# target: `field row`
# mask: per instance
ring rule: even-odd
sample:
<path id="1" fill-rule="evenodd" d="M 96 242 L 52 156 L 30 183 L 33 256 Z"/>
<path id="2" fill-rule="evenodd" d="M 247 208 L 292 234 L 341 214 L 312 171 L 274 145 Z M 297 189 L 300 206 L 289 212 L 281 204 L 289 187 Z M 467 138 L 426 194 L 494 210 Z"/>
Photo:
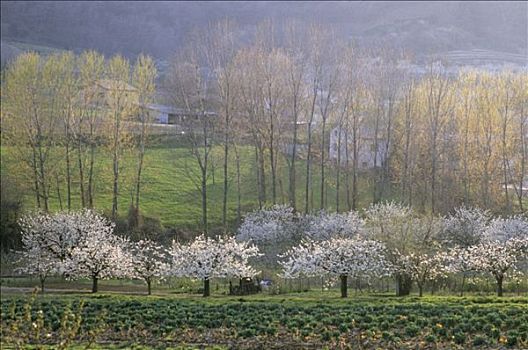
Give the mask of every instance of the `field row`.
<path id="1" fill-rule="evenodd" d="M 80 309 L 78 298 L 63 296 L 59 298 L 48 296 L 36 300 L 32 308 L 32 322 L 38 322 L 40 309 L 43 322 L 42 332 L 49 335 L 46 342 L 52 342 L 58 337 L 64 323 L 64 309 L 82 316 L 82 323 L 77 341 L 88 341 L 95 330 L 99 329 L 97 341 L 114 342 L 131 341 L 144 344 L 155 345 L 161 342 L 168 344 L 203 344 L 227 346 L 234 344 L 241 348 L 253 348 L 267 344 L 266 348 L 283 347 L 288 344 L 318 348 L 377 347 L 398 349 L 415 347 L 456 348 L 528 347 L 528 307 L 526 298 L 428 298 L 424 301 L 390 298 L 374 301 L 362 299 L 351 302 L 326 302 L 306 300 L 301 302 L 290 299 L 230 299 L 203 301 L 188 299 L 101 296 L 88 297 Z M 28 311 L 26 298 L 14 297 L 2 303 L 2 328 L 7 330 Z"/>

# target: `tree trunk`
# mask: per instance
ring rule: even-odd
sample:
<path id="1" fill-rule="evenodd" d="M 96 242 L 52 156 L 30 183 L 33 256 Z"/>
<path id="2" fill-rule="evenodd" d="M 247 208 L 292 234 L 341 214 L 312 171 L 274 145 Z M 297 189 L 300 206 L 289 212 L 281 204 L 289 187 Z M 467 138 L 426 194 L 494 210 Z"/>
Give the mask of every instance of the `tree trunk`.
<path id="1" fill-rule="evenodd" d="M 348 287 L 347 282 L 347 275 L 341 275 L 340 278 L 341 284 L 340 282 L 341 296 L 343 298 L 347 298 L 348 295 L 347 292 Z"/>
<path id="2" fill-rule="evenodd" d="M 341 159 L 341 139 L 342 125 L 340 121 L 338 132 L 339 132 L 338 137 L 337 147 L 338 147 L 337 154 L 337 158 L 336 179 L 336 212 L 339 212 L 340 206 L 339 207 L 340 201 L 340 181 Z"/>
<path id="3" fill-rule="evenodd" d="M 70 154 L 69 139 L 66 144 L 66 172 L 67 192 L 67 206 L 68 210 L 71 210 L 71 167 L 70 162 L 71 164 L 70 158 Z M 65 136 L 69 138 L 69 135 L 68 134 Z"/>
<path id="4" fill-rule="evenodd" d="M 466 274 L 464 273 L 463 272 L 461 287 L 460 293 L 460 297 L 463 297 L 464 293 L 464 289 L 465 285 Z"/>
<path id="5" fill-rule="evenodd" d="M 45 277 L 40 277 L 41 292 L 44 293 L 44 289 Z"/>
<path id="6" fill-rule="evenodd" d="M 423 286 L 422 284 L 418 284 L 419 292 L 419 297 L 422 297 L 423 295 Z"/>
<path id="7" fill-rule="evenodd" d="M 92 144 L 90 147 L 90 161 L 88 179 L 88 205 L 89 209 L 94 207 L 93 193 L 94 193 L 93 178 L 94 171 L 95 155 L 95 147 L 94 142 L 95 141 L 91 140 Z"/>
<path id="8" fill-rule="evenodd" d="M 411 277 L 407 275 L 401 274 L 396 277 L 396 295 L 399 296 L 406 296 L 410 294 L 410 291 L 412 286 L 412 282 Z"/>
<path id="9" fill-rule="evenodd" d="M 150 295 L 151 295 L 151 280 L 149 279 L 147 279 L 147 294 Z"/>
<path id="10" fill-rule="evenodd" d="M 204 284 L 203 297 L 209 297 L 210 295 L 210 280 L 208 279 L 204 279 Z"/>
<path id="11" fill-rule="evenodd" d="M 502 297 L 503 295 L 503 277 L 501 276 L 497 277 L 496 276 L 497 286 L 497 295 L 498 297 Z"/>
<path id="12" fill-rule="evenodd" d="M 345 133 L 345 176 L 346 198 L 348 212 L 352 210 L 351 198 L 350 183 L 350 175 L 349 177 L 350 169 L 349 152 L 348 135 L 349 131 L 347 126 Z"/>
<path id="13" fill-rule="evenodd" d="M 271 126 L 270 124 L 271 129 L 270 134 L 270 162 L 271 166 L 272 186 L 272 198 L 273 204 L 276 204 L 276 164 L 275 159 L 274 138 L 274 128 L 273 117 L 270 117 L 271 121 Z"/>
<path id="14" fill-rule="evenodd" d="M 58 174 L 56 174 L 56 184 L 57 194 L 59 205 L 60 210 L 62 211 L 63 209 L 62 198 L 60 190 L 60 184 Z"/>
<path id="15" fill-rule="evenodd" d="M 226 128 L 224 138 L 224 156 L 223 173 L 224 177 L 223 186 L 222 221 L 223 228 L 225 234 L 227 231 L 227 206 L 228 184 L 228 161 L 229 143 L 228 145 L 229 139 L 229 118 L 226 114 L 225 124 L 226 122 Z"/>
<path id="16" fill-rule="evenodd" d="M 296 207 L 296 173 L 295 164 L 297 152 L 297 121 L 298 119 L 296 110 L 296 106 L 294 106 L 294 124 L 293 137 L 292 154 L 292 158 L 289 175 L 289 199 L 290 205 L 295 211 Z"/>
<path id="17" fill-rule="evenodd" d="M 92 279 L 92 293 L 96 293 L 98 290 L 98 278 L 95 276 L 93 276 Z"/>
<path id="18" fill-rule="evenodd" d="M 82 137 L 78 136 L 79 138 L 77 147 L 78 155 L 79 176 L 80 193 L 81 201 L 81 207 L 84 208 L 86 207 L 85 202 L 86 199 L 84 187 L 84 173 L 82 157 L 82 145 L 81 138 Z"/>
<path id="19" fill-rule="evenodd" d="M 325 205 L 324 205 L 325 183 L 324 158 L 325 160 L 325 133 L 326 121 L 326 117 L 323 117 L 322 125 L 321 138 L 321 160 L 320 164 L 321 170 L 321 176 L 320 197 L 320 209 L 324 209 Z"/>
<path id="20" fill-rule="evenodd" d="M 114 154 L 113 165 L 113 191 L 112 212 L 112 217 L 114 220 L 117 218 L 118 212 L 118 187 L 119 165 L 118 160 L 117 149 Z"/>
<path id="21" fill-rule="evenodd" d="M 310 199 L 311 177 L 311 147 L 312 139 L 311 120 L 308 126 L 308 133 L 307 138 L 308 136 L 307 145 L 307 150 L 306 173 L 306 177 L 305 198 L 305 213 L 309 212 L 310 203 Z"/>
<path id="22" fill-rule="evenodd" d="M 135 204 L 135 208 L 137 215 L 135 215 L 135 219 L 134 226 L 138 228 L 139 222 L 139 216 L 140 208 L 139 210 L 140 196 L 140 192 L 141 178 L 143 165 L 144 155 L 144 145 L 143 140 L 140 149 L 138 162 L 137 175 L 136 183 Z"/>
<path id="23" fill-rule="evenodd" d="M 39 180 L 38 172 L 37 167 L 35 150 L 33 150 L 33 160 L 32 164 L 34 175 L 34 182 L 36 198 L 36 203 L 38 208 L 40 209 L 41 207 L 40 197 Z"/>
<path id="24" fill-rule="evenodd" d="M 204 233 L 207 234 L 208 229 L 207 214 L 207 174 L 206 170 L 202 170 L 201 188 L 202 202 L 202 221 Z"/>
<path id="25" fill-rule="evenodd" d="M 237 180 L 237 228 L 240 224 L 241 220 L 241 189 L 240 168 L 240 155 L 237 148 L 235 143 L 234 151 L 235 151 L 236 162 Z"/>

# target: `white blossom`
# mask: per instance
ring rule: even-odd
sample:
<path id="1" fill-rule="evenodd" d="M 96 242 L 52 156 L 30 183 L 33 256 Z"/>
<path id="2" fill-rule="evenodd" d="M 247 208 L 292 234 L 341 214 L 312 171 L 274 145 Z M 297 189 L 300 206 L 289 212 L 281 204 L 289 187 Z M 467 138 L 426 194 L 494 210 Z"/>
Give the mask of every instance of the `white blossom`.
<path id="1" fill-rule="evenodd" d="M 67 275 L 75 279 L 88 277 L 94 279 L 105 279 L 117 277 L 129 277 L 133 276 L 133 268 L 131 256 L 127 249 L 129 245 L 128 240 L 113 233 L 114 228 L 114 224 L 102 217 L 97 216 L 93 218 L 98 222 L 93 224 L 76 247 L 72 251 L 70 259 L 66 261 L 65 268 Z"/>
<path id="2" fill-rule="evenodd" d="M 141 240 L 130 244 L 130 248 L 132 268 L 132 277 L 142 279 L 147 283 L 150 295 L 150 287 L 153 280 L 157 278 L 163 278 L 169 271 L 169 264 L 166 262 L 168 253 L 162 246 L 148 239 L 146 240 Z"/>
<path id="3" fill-rule="evenodd" d="M 291 240 L 295 234 L 296 230 L 296 224 L 298 217 L 294 212 L 293 208 L 283 205 L 275 205 L 268 209 L 257 210 L 247 215 L 244 219 L 237 233 L 237 239 L 241 241 L 252 241 L 256 243 L 274 241 L 272 242 Z"/>
<path id="4" fill-rule="evenodd" d="M 171 273 L 176 276 L 181 277 L 190 277 L 195 279 L 208 280 L 214 277 L 252 277 L 259 273 L 249 265 L 248 259 L 258 255 L 258 248 L 246 242 L 237 242 L 234 237 L 218 237 L 214 239 L 200 235 L 194 241 L 189 244 L 182 244 L 174 241 L 170 253 L 172 257 L 172 262 Z"/>
<path id="5" fill-rule="evenodd" d="M 384 245 L 376 241 L 357 238 L 341 238 L 337 237 L 324 241 L 305 241 L 289 250 L 286 254 L 281 256 L 287 260 L 281 262 L 283 269 L 282 276 L 286 278 L 295 278 L 301 276 L 322 276 L 327 275 L 332 276 L 373 277 L 377 277 L 385 275 L 390 271 L 390 266 L 384 256 Z"/>
<path id="6" fill-rule="evenodd" d="M 308 238 L 316 240 L 325 240 L 336 237 L 351 237 L 364 233 L 364 221 L 354 210 L 347 213 L 328 213 L 323 210 L 316 215 L 307 216 L 308 224 L 305 233 Z"/>
<path id="7" fill-rule="evenodd" d="M 477 208 L 471 208 L 462 207 L 455 209 L 454 213 L 445 219 L 444 230 L 442 234 L 444 240 L 448 242 L 451 245 L 466 247 L 480 243 L 489 223 L 491 217 L 488 211 Z"/>

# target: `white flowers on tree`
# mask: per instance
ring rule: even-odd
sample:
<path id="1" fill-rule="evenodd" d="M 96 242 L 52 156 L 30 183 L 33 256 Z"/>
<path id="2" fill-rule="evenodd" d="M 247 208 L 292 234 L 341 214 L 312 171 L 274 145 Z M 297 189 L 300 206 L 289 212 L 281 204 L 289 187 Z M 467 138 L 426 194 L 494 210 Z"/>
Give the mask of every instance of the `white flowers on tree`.
<path id="1" fill-rule="evenodd" d="M 39 279 L 42 293 L 44 290 L 44 284 L 47 277 L 55 273 L 56 269 L 56 261 L 46 252 L 36 245 L 28 245 L 23 238 L 23 242 L 25 249 L 22 253 L 19 262 L 23 263 L 23 267 L 17 269 L 16 272 L 24 273 L 33 276 L 37 276 Z"/>
<path id="2" fill-rule="evenodd" d="M 163 277 L 169 270 L 169 264 L 165 262 L 167 258 L 168 253 L 165 248 L 150 240 L 141 240 L 137 242 L 131 243 L 131 256 L 133 272 L 133 277 L 144 280 L 147 285 L 148 295 L 151 295 L 151 284 L 154 279 Z"/>
<path id="3" fill-rule="evenodd" d="M 410 253 L 407 255 L 401 257 L 401 265 L 404 267 L 405 273 L 409 274 L 419 287 L 419 296 L 423 296 L 423 288 L 426 282 L 431 281 L 435 281 L 440 278 L 446 276 L 449 271 L 449 264 L 450 260 L 447 254 L 443 252 L 438 252 L 430 254 L 417 252 L 418 253 Z"/>
<path id="4" fill-rule="evenodd" d="M 495 241 L 495 240 L 504 242 L 510 239 L 515 238 L 524 239 L 528 239 L 528 217 L 521 215 L 517 215 L 504 218 L 494 218 L 487 227 L 484 234 L 484 240 L 490 240 Z"/>
<path id="5" fill-rule="evenodd" d="M 85 221 L 85 226 L 80 228 L 83 233 L 77 246 L 73 248 L 70 259 L 66 261 L 66 271 L 67 275 L 74 279 L 81 278 L 88 278 L 92 279 L 92 292 L 97 292 L 98 288 L 98 280 L 116 277 L 128 277 L 132 275 L 132 263 L 130 255 L 127 250 L 128 242 L 125 238 L 113 234 L 115 224 L 98 214 L 90 213 L 88 216 L 89 220 Z"/>
<path id="6" fill-rule="evenodd" d="M 296 222 L 297 216 L 294 212 L 293 208 L 283 205 L 275 205 L 268 209 L 257 210 L 250 213 L 244 218 L 243 222 L 238 230 L 237 239 L 241 241 L 251 241 L 255 243 L 284 241 L 292 239 L 296 229 Z"/>
<path id="7" fill-rule="evenodd" d="M 351 211 L 347 213 L 328 213 L 324 211 L 320 211 L 317 215 L 309 216 L 308 218 L 308 224 L 305 233 L 310 239 L 319 240 L 325 240 L 336 237 L 352 237 L 363 233 L 365 224 L 364 220 L 354 211 Z"/>
<path id="8" fill-rule="evenodd" d="M 172 248 L 170 252 L 172 259 L 172 274 L 181 277 L 188 277 L 203 280 L 204 284 L 203 297 L 210 296 L 210 279 L 216 277 L 238 277 L 238 278 L 255 276 L 258 272 L 250 266 L 248 259 L 259 255 L 258 248 L 248 242 L 237 242 L 234 237 L 218 237 L 214 239 L 200 235 L 194 241 L 189 244 L 183 244 L 173 241 Z"/>
<path id="9" fill-rule="evenodd" d="M 83 233 L 82 228 L 86 222 L 85 218 L 90 220 L 93 213 L 89 211 L 80 211 L 80 212 L 48 214 L 40 214 L 28 215 L 20 219 L 19 223 L 22 229 L 22 236 L 29 240 L 32 235 L 31 240 L 51 257 L 60 261 L 64 261 L 70 257 L 72 249 L 77 245 Z"/>
<path id="10" fill-rule="evenodd" d="M 329 240 L 321 241 L 306 241 L 288 251 L 284 256 L 287 260 L 281 262 L 283 269 L 283 276 L 287 278 L 293 278 L 301 276 L 320 276 L 324 275 L 333 276 L 339 276 L 341 283 L 341 297 L 347 297 L 347 281 L 348 277 L 379 277 L 385 275 L 390 271 L 390 267 L 385 259 L 384 248 L 383 244 L 372 240 L 366 240 L 359 238 L 344 238 L 336 237 Z"/>
<path id="11" fill-rule="evenodd" d="M 446 218 L 445 221 L 444 231 L 442 235 L 444 240 L 449 244 L 461 247 L 468 247 L 480 243 L 485 232 L 491 217 L 488 211 L 477 208 L 471 208 L 462 207 L 455 209 L 454 213 Z"/>
<path id="12" fill-rule="evenodd" d="M 482 243 L 469 247 L 468 250 L 472 265 L 475 270 L 489 273 L 495 278 L 497 285 L 497 296 L 503 296 L 503 280 L 510 274 L 515 273 L 518 263 L 528 257 L 528 223 L 524 217 L 518 216 L 492 219 L 485 233 L 485 239 Z"/>
<path id="13" fill-rule="evenodd" d="M 204 296 L 210 295 L 210 278 L 252 277 L 259 273 L 249 263 L 250 259 L 263 255 L 253 243 L 261 244 L 275 265 L 277 256 L 281 257 L 282 277 L 289 278 L 320 276 L 341 280 L 341 296 L 347 297 L 347 278 L 376 278 L 392 274 L 397 278 L 400 295 L 408 294 L 413 281 L 417 283 L 420 296 L 426 283 L 437 280 L 451 273 L 463 273 L 462 292 L 467 273 L 485 273 L 493 276 L 497 284 L 497 294 L 502 297 L 504 280 L 522 271 L 528 259 L 528 217 L 520 215 L 493 219 L 487 211 L 471 208 L 458 208 L 450 217 L 425 216 L 417 217 L 409 207 L 391 202 L 369 206 L 364 220 L 354 211 L 347 213 L 327 213 L 323 211 L 313 215 L 299 215 L 287 206 L 276 206 L 251 213 L 246 217 L 236 237 L 209 238 L 202 235 L 189 244 L 173 243 L 170 252 L 149 239 L 133 243 L 114 234 L 115 224 L 92 210 L 29 215 L 20 219 L 23 246 L 22 259 L 24 267 L 18 270 L 38 277 L 43 290 L 46 278 L 53 274 L 60 274 L 72 279 L 79 278 L 92 278 L 92 291 L 97 292 L 99 279 L 126 277 L 143 279 L 151 295 L 151 282 L 168 274 L 204 280 Z M 171 264 L 165 261 L 170 257 Z"/>
<path id="14" fill-rule="evenodd" d="M 21 219 L 20 224 L 22 228 L 22 237 L 25 242 L 26 255 L 40 257 L 46 261 L 46 265 L 38 265 L 48 267 L 50 272 L 59 273 L 71 278 L 91 277 L 93 282 L 92 291 L 97 292 L 97 279 L 126 276 L 130 274 L 131 265 L 130 258 L 126 251 L 126 240 L 113 234 L 114 224 L 92 210 L 83 210 L 75 212 L 61 212 L 53 215 L 47 214 L 28 216 Z"/>
<path id="15" fill-rule="evenodd" d="M 413 237 L 413 226 L 415 219 L 414 214 L 410 208 L 404 205 L 392 202 L 380 203 L 371 205 L 366 211 L 366 231 L 369 238 L 382 242 L 387 247 L 387 258 L 391 264 L 397 267 L 394 271 L 396 280 L 397 294 L 401 296 L 409 294 L 412 284 L 412 277 L 402 269 L 400 258 L 412 251 Z"/>
<path id="16" fill-rule="evenodd" d="M 277 262 L 276 257 L 282 253 L 293 244 L 300 241 L 301 226 L 303 222 L 298 214 L 294 213 L 293 208 L 283 205 L 274 205 L 274 206 L 260 210 L 253 211 L 246 216 L 238 230 L 236 237 L 238 241 L 242 241 L 251 242 L 257 245 L 262 253 L 262 257 L 258 259 L 258 262 L 268 266 L 276 266 Z"/>

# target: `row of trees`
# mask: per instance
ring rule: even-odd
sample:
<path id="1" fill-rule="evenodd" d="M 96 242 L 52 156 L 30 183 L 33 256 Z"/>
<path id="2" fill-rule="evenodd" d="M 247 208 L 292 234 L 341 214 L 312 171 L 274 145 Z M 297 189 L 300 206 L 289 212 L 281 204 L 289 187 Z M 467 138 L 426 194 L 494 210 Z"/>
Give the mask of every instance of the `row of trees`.
<path id="1" fill-rule="evenodd" d="M 59 209 L 86 208 L 95 208 L 95 188 L 104 184 L 97 183 L 96 165 L 104 156 L 111 159 L 111 170 L 112 214 L 113 219 L 117 219 L 118 205 L 118 196 L 122 190 L 122 159 L 127 149 L 136 157 L 134 179 L 126 179 L 132 183 L 131 205 L 137 212 L 139 208 L 143 160 L 151 122 L 151 117 L 145 108 L 154 98 L 157 70 L 151 57 L 140 55 L 133 66 L 125 58 L 118 56 L 107 59 L 97 52 L 89 51 L 77 56 L 70 52 L 59 53 L 44 57 L 34 53 L 22 54 L 8 66 L 2 77 L 2 145 L 11 146 L 18 162 L 15 170 L 18 176 L 24 176 L 32 185 L 36 207 L 47 212 L 50 208 L 50 198 L 57 197 Z M 78 193 L 79 203 L 72 203 Z M 60 191 L 65 188 L 66 194 Z"/>
<path id="2" fill-rule="evenodd" d="M 439 60 L 420 66 L 408 54 L 381 48 L 367 50 L 336 39 L 331 31 L 316 25 L 304 32 L 293 21 L 282 25 L 270 22 L 261 23 L 249 44 L 243 44 L 231 22 L 225 21 L 210 26 L 191 37 L 188 45 L 174 62 L 165 82 L 174 102 L 202 115 L 208 108 L 217 111 L 220 117 L 215 130 L 203 128 L 199 141 L 194 144 L 193 152 L 202 168 L 202 200 L 206 200 L 210 143 L 202 141 L 216 134 L 224 148 L 223 222 L 225 227 L 228 184 L 228 154 L 242 144 L 254 147 L 256 169 L 255 184 L 260 209 L 267 203 L 287 203 L 296 210 L 305 212 L 332 207 L 338 211 L 359 209 L 359 180 L 364 171 L 360 160 L 366 151 L 375 165 L 368 177 L 372 203 L 376 203 L 395 195 L 403 202 L 422 211 L 446 213 L 458 205 L 477 205 L 506 213 L 524 210 L 523 180 L 526 176 L 527 139 L 528 77 L 525 71 L 498 71 L 463 70 L 454 74 Z M 337 129 L 337 155 L 331 160 L 328 153 L 330 130 Z M 328 188 L 336 189 L 335 203 L 328 203 Z M 288 184 L 281 184 L 279 173 L 288 173 Z M 299 159 L 303 160 L 303 171 L 299 174 Z M 203 221 L 206 228 L 207 214 L 204 210 Z M 314 174 L 319 176 L 318 183 L 314 183 Z"/>
<path id="3" fill-rule="evenodd" d="M 232 237 L 212 239 L 201 235 L 188 245 L 173 242 L 172 247 L 167 249 L 150 240 L 131 241 L 114 233 L 115 224 L 90 209 L 81 211 L 63 212 L 55 214 L 42 214 L 25 216 L 19 221 L 23 231 L 22 237 L 24 248 L 21 259 L 23 267 L 18 271 L 39 277 L 43 291 L 46 278 L 51 275 L 60 275 L 70 279 L 88 278 L 92 280 L 92 292 L 97 292 L 99 279 L 118 278 L 133 278 L 145 281 L 150 296 L 152 281 L 168 276 L 190 277 L 204 281 L 204 297 L 210 294 L 209 282 L 212 277 L 251 277 L 258 273 L 248 263 L 248 259 L 258 254 L 258 248 L 245 242 L 238 242 Z"/>
<path id="4" fill-rule="evenodd" d="M 262 22 L 250 38 L 241 38 L 233 23 L 227 20 L 212 24 L 189 36 L 189 44 L 178 53 L 162 81 L 166 101 L 197 117 L 195 123 L 185 131 L 189 141 L 188 149 L 198 171 L 187 171 L 200 193 L 202 232 L 208 232 L 208 207 L 213 165 L 220 163 L 223 175 L 222 192 L 222 230 L 228 232 L 229 194 L 237 192 L 236 209 L 239 224 L 242 216 L 241 173 L 243 148 L 254 154 L 255 207 L 281 203 L 305 213 L 324 208 L 345 211 L 361 209 L 360 200 L 375 203 L 394 197 L 420 211 L 446 213 L 458 205 L 476 205 L 505 213 L 525 210 L 526 187 L 528 144 L 527 92 L 528 76 L 525 71 L 488 72 L 468 69 L 454 74 L 436 60 L 420 66 L 407 54 L 382 48 L 366 49 L 336 39 L 331 30 L 315 25 L 308 29 L 293 22 L 282 24 Z M 80 207 L 95 208 L 95 186 L 108 187 L 112 194 L 112 218 L 117 219 L 119 195 L 125 182 L 129 182 L 131 205 L 137 219 L 139 209 L 143 163 L 151 119 L 143 108 L 154 100 L 156 69 L 150 57 L 139 56 L 134 66 L 118 55 L 108 60 L 93 51 L 77 55 L 65 53 L 44 57 L 31 53 L 21 55 L 7 67 L 2 80 L 2 136 L 4 145 L 13 144 L 18 156 L 20 171 L 32 185 L 36 206 L 46 211 L 50 208 L 50 198 L 57 198 L 59 208 L 71 209 L 78 192 Z M 96 183 L 95 164 L 104 157 L 112 158 L 109 182 Z M 137 160 L 133 178 L 125 179 L 122 174 L 123 153 L 131 148 Z M 336 154 L 329 155 L 330 133 L 337 129 Z M 375 165 L 366 170 L 361 163 L 365 154 Z M 368 183 L 368 194 L 361 193 L 361 179 Z M 218 157 L 211 151 L 215 145 L 223 149 Z M 335 203 L 329 194 L 335 191 Z"/>
<path id="5" fill-rule="evenodd" d="M 481 273 L 489 273 L 496 279 L 498 295 L 502 295 L 502 287 L 505 277 L 515 277 L 521 271 L 526 272 L 526 263 L 528 243 L 528 220 L 525 216 L 493 217 L 489 212 L 474 208 L 458 208 L 451 216 L 421 216 L 407 206 L 390 202 L 370 206 L 361 217 L 355 210 L 345 213 L 329 213 L 322 211 L 317 214 L 302 215 L 285 206 L 276 206 L 269 209 L 256 211 L 246 217 L 237 234 L 238 240 L 255 242 L 264 254 L 268 264 L 273 264 L 278 256 L 286 259 L 279 263 L 286 277 L 301 277 L 320 276 L 337 277 L 341 278 L 342 294 L 346 296 L 347 277 L 367 280 L 389 275 L 396 279 L 396 291 L 398 295 L 408 295 L 414 281 L 417 285 L 421 296 L 425 284 L 437 281 L 450 274 L 456 274 L 462 278 L 462 293 L 466 277 Z"/>
<path id="6" fill-rule="evenodd" d="M 370 206 L 364 219 L 353 211 L 343 214 L 329 214 L 322 212 L 317 215 L 303 216 L 296 214 L 289 208 L 280 206 L 250 214 L 236 236 L 210 238 L 203 235 L 186 244 L 174 241 L 168 250 L 150 240 L 132 242 L 113 233 L 114 226 L 110 221 L 90 210 L 28 216 L 22 219 L 24 251 L 24 272 L 39 276 L 43 288 L 46 277 L 52 273 L 72 278 L 91 278 L 93 282 L 92 292 L 96 292 L 98 279 L 115 277 L 143 279 L 146 283 L 150 294 L 152 280 L 167 276 L 188 277 L 204 281 L 204 297 L 210 294 L 210 279 L 215 278 L 239 278 L 252 277 L 260 273 L 251 266 L 259 263 L 259 258 L 271 259 L 282 268 L 281 276 L 285 278 L 312 277 L 340 278 L 342 297 L 347 297 L 348 278 L 372 279 L 391 276 L 396 278 L 399 296 L 409 294 L 412 281 L 418 285 L 420 296 L 426 283 L 437 280 L 451 273 L 458 273 L 465 279 L 468 274 L 490 273 L 497 281 L 497 294 L 502 297 L 504 279 L 521 272 L 528 256 L 528 221 L 525 217 L 491 218 L 487 212 L 476 209 L 459 208 L 451 217 L 417 217 L 405 206 L 389 203 Z"/>

